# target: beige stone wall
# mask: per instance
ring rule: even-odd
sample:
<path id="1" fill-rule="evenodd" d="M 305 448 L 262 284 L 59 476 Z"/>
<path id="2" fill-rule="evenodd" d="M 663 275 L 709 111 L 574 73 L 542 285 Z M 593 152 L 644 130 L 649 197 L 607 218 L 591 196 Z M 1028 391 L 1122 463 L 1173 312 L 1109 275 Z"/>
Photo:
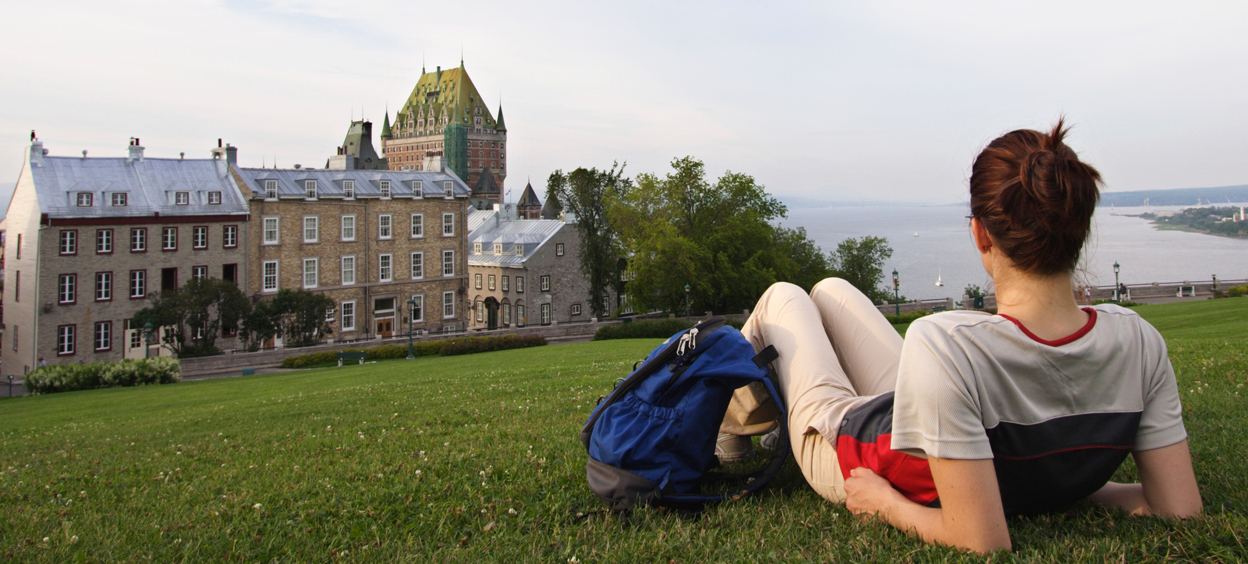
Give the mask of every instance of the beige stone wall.
<path id="1" fill-rule="evenodd" d="M 36 349 L 37 323 L 36 306 L 39 302 L 38 290 L 39 210 L 35 190 L 29 168 L 28 154 L 21 172 L 4 221 L 6 230 L 5 263 L 5 280 L 3 292 L 5 330 L 0 338 L 0 372 L 20 378 L 23 374 L 35 368 L 39 354 Z"/>

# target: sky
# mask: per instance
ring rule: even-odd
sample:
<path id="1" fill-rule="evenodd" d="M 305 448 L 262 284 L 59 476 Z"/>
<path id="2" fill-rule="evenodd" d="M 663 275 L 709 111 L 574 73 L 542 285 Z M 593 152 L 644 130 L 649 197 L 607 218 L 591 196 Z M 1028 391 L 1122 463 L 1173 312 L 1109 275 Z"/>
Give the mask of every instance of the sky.
<path id="1" fill-rule="evenodd" d="M 5 3 L 0 30 L 0 187 L 16 181 L 32 128 L 53 155 L 123 156 L 129 137 L 140 137 L 149 157 L 207 157 L 219 137 L 239 148 L 240 165 L 322 166 L 343 139 L 351 118 L 367 117 L 378 132 L 387 106 L 392 116 L 411 91 L 423 68 L 465 66 L 484 99 L 503 106 L 509 139 L 507 186 L 516 200 L 528 179 L 544 199 L 545 180 L 552 171 L 626 163 L 626 175 L 667 172 L 674 157 L 692 156 L 704 161 L 711 178 L 729 170 L 751 175 L 775 196 L 830 201 L 963 202 L 970 163 L 985 143 L 1014 128 L 1047 128 L 1062 114 L 1075 126 L 1067 142 L 1100 170 L 1110 191 L 1248 184 L 1248 3 L 1240 2 L 661 2 L 458 2 L 184 0 L 176 2 L 109 1 Z"/>

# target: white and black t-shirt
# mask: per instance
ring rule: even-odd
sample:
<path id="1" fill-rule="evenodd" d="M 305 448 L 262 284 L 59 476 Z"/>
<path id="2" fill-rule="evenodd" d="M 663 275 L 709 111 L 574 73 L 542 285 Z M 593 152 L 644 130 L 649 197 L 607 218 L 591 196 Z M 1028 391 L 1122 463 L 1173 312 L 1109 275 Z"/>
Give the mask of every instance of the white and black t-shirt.
<path id="1" fill-rule="evenodd" d="M 1043 341 L 1008 317 L 977 312 L 948 312 L 921 318 L 909 326 L 903 347 L 893 411 L 891 449 L 914 455 L 953 459 L 993 459 L 1007 514 L 1049 511 L 1086 497 L 1104 485 L 1131 450 L 1150 450 L 1171 445 L 1186 439 L 1175 377 L 1162 336 L 1133 311 L 1107 304 L 1085 309 L 1091 318 L 1081 331 L 1058 341 Z"/>

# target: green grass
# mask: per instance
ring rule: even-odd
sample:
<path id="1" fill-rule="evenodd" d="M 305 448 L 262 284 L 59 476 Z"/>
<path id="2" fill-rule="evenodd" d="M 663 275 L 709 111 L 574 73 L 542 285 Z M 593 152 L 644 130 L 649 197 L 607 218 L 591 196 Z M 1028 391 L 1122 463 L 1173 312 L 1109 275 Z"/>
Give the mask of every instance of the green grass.
<path id="1" fill-rule="evenodd" d="M 605 507 L 584 484 L 585 453 L 576 436 L 595 401 L 659 340 L 618 340 L 460 356 L 388 361 L 365 366 L 135 388 L 86 391 L 0 401 L 0 559 L 22 561 L 302 561 L 625 562 L 979 561 L 971 556 L 926 544 L 881 524 L 860 522 L 810 491 L 792 460 L 764 493 L 687 517 L 658 509 L 642 509 L 626 519 L 595 512 Z M 1248 559 L 1248 422 L 1248 360 L 1243 315 L 1212 323 L 1190 323 L 1191 309 L 1211 307 L 1202 302 L 1140 308 L 1165 334 L 1200 335 L 1209 326 L 1220 327 L 1217 338 L 1169 338 L 1207 515 L 1182 523 L 1135 517 L 1084 504 L 1058 514 L 1010 520 L 1015 552 L 997 558 L 1032 562 L 1181 560 L 1233 562 Z M 1210 316 L 1238 304 L 1235 300 L 1218 300 Z M 1130 462 L 1120 470 L 1118 479 L 1134 478 Z"/>

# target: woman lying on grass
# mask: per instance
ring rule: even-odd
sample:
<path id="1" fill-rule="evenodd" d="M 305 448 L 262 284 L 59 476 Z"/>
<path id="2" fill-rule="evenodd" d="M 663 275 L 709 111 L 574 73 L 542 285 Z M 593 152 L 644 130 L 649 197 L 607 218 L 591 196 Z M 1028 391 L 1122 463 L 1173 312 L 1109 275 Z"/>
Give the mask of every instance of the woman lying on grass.
<path id="1" fill-rule="evenodd" d="M 942 313 L 915 320 L 903 341 L 867 298 L 841 279 L 820 282 L 809 295 L 791 284 L 776 284 L 766 292 L 742 331 L 758 350 L 773 344 L 781 354 L 775 365 L 789 411 L 792 447 L 805 477 L 816 493 L 861 515 L 872 515 L 928 541 L 984 553 L 1012 546 L 1005 517 L 1057 510 L 1084 499 L 1136 514 L 1188 518 L 1200 514 L 1202 505 L 1189 454 L 1174 374 L 1160 333 L 1132 311 L 1112 305 L 1079 308 L 1070 281 L 1099 199 L 1099 174 L 1061 141 L 1066 132 L 1060 120 L 1050 134 L 1018 129 L 995 140 L 975 159 L 970 184 L 973 240 L 997 292 L 999 315 L 967 310 Z M 1108 481 L 1129 453 L 1134 457 L 1141 483 L 1121 484 Z"/>

